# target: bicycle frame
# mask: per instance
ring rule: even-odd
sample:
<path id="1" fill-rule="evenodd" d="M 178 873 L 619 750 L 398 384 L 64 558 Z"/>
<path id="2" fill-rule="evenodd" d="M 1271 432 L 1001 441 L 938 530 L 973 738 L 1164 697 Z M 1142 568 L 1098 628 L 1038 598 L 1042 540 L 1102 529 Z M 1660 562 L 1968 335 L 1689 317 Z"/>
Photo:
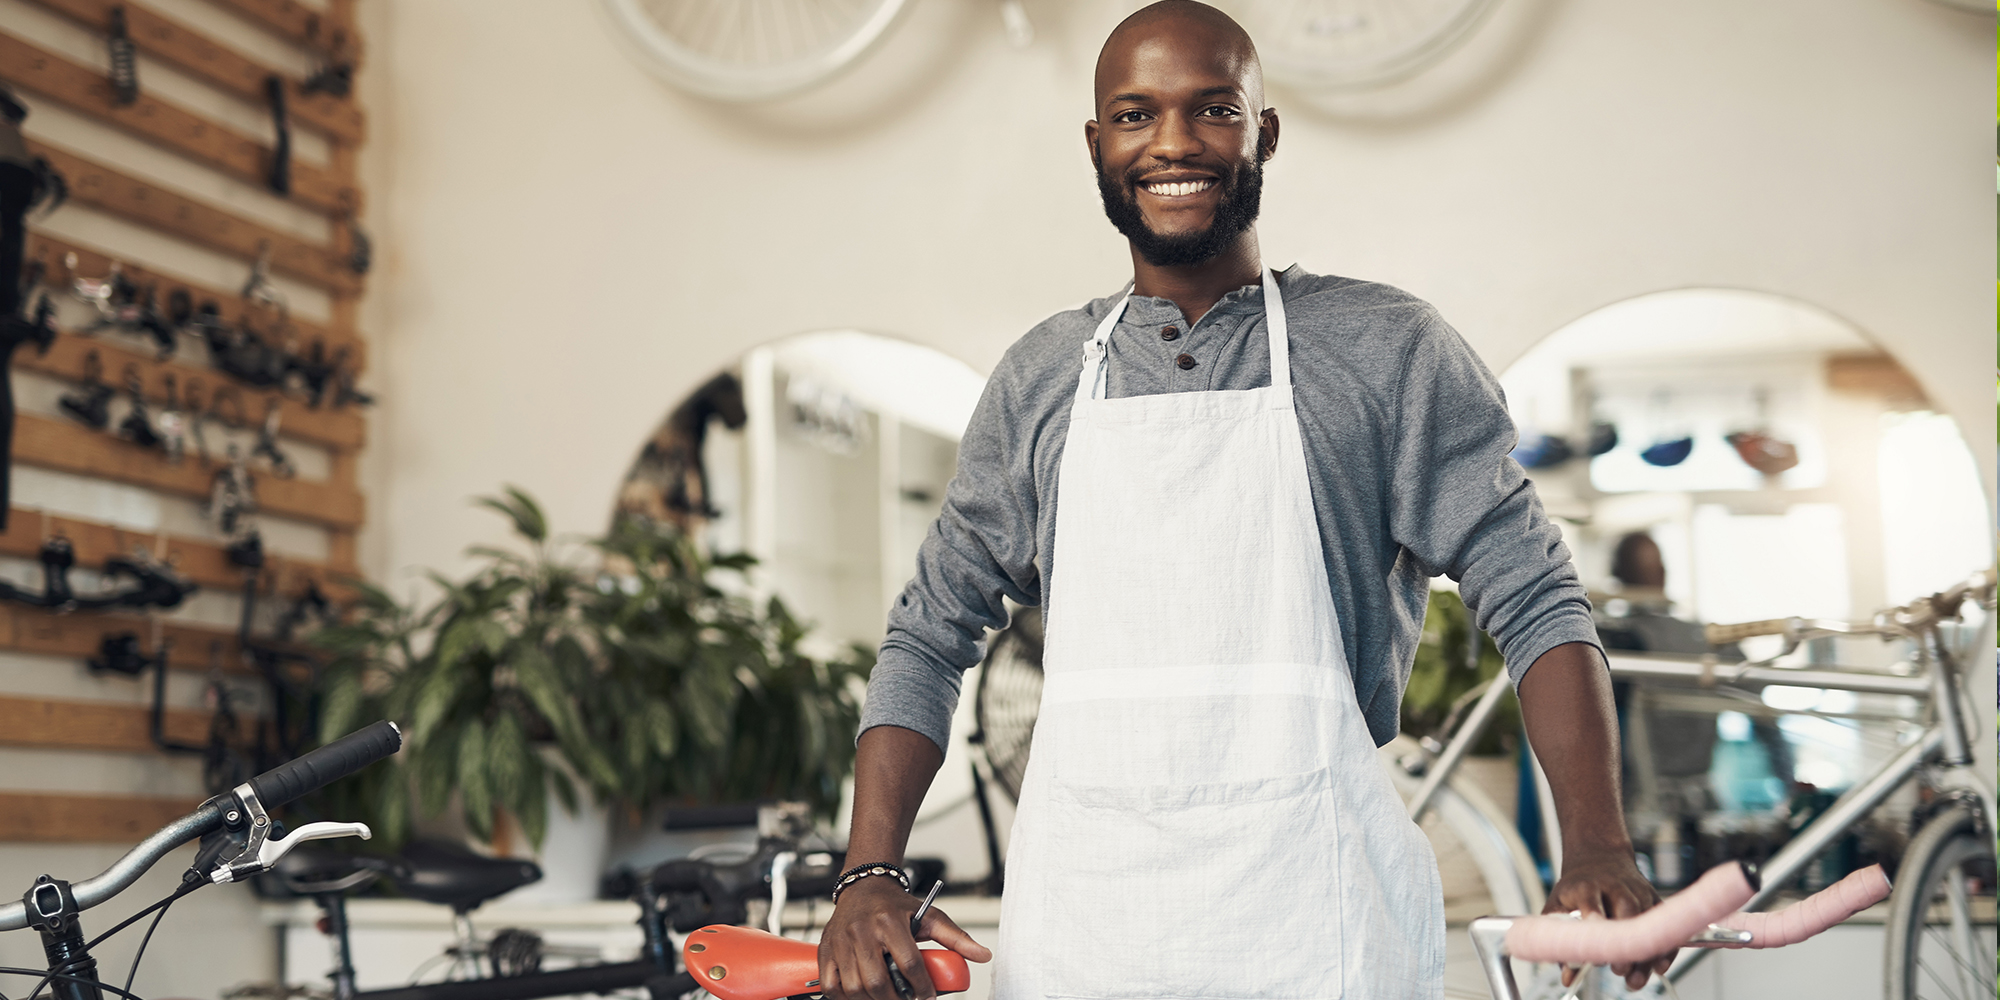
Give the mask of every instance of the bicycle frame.
<path id="1" fill-rule="evenodd" d="M 1930 705 L 1932 719 L 1920 735 L 1864 780 L 1856 784 L 1763 864 L 1763 886 L 1743 908 L 1757 911 L 1816 856 L 1863 819 L 1915 773 L 1930 772 L 1940 787 L 1977 802 L 1986 829 L 1992 830 L 1999 815 L 1994 793 L 1972 772 L 1972 729 L 1967 720 L 1960 667 L 1938 633 L 1936 617 L 1869 628 L 1837 623 L 1795 621 L 1787 636 L 1788 648 L 1796 648 L 1800 633 L 1901 635 L 1914 641 L 1924 672 L 1905 676 L 1877 670 L 1775 667 L 1767 663 L 1723 663 L 1714 658 L 1614 652 L 1606 659 L 1613 678 L 1750 691 L 1782 685 L 1912 697 Z M 1513 685 L 1504 671 L 1490 683 L 1441 749 L 1436 747 L 1422 784 L 1407 806 L 1410 817 L 1418 819 L 1487 727 Z M 1667 973 L 1668 980 L 1679 980 L 1708 954 L 1708 949 L 1684 950 Z"/>

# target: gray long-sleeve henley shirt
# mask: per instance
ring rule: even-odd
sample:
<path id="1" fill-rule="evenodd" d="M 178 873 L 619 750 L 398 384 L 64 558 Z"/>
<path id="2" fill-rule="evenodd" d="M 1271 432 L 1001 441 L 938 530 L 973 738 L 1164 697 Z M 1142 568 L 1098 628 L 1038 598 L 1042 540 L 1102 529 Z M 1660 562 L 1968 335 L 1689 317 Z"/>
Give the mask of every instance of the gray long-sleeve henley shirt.
<path id="1" fill-rule="evenodd" d="M 1539 655 L 1564 642 L 1598 643 L 1586 596 L 1559 535 L 1511 452 L 1517 438 L 1496 378 L 1429 304 L 1390 286 L 1292 269 L 1281 274 L 1297 409 L 1324 558 L 1359 704 L 1378 745 L 1393 739 L 1426 608 L 1428 580 L 1441 573 L 1455 579 L 1479 626 L 1494 634 L 1515 684 Z M 1052 573 L 1059 469 L 1084 346 L 1119 295 L 1056 314 L 1012 345 L 996 368 L 968 425 L 943 508 L 920 550 L 916 575 L 894 604 L 869 689 L 860 729 L 886 724 L 913 729 L 945 748 L 964 670 L 983 659 L 985 630 L 1007 624 L 1003 595 L 1023 605 L 1041 605 Z M 1169 299 L 1134 296 L 1108 341 L 1109 397 L 1267 387 L 1270 373 L 1262 288 L 1252 284 L 1227 295 L 1192 327 Z M 1203 595 L 1186 594 L 1187 607 L 1198 610 Z M 1175 362 L 1183 353 L 1196 360 L 1185 370 Z"/>

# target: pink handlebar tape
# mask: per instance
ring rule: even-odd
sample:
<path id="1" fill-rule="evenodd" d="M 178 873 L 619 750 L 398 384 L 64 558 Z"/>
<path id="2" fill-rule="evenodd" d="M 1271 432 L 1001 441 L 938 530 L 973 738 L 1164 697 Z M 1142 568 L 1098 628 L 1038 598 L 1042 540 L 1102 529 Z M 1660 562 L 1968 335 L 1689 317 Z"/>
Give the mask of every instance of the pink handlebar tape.
<path id="1" fill-rule="evenodd" d="M 1891 891 L 1891 885 L 1880 865 L 1872 865 L 1848 875 L 1839 882 L 1783 910 L 1767 913 L 1733 913 L 1718 922 L 1725 927 L 1753 932 L 1753 940 L 1745 945 L 1722 945 L 1726 947 L 1756 948 L 1779 947 L 1804 940 L 1887 898 Z"/>
<path id="2" fill-rule="evenodd" d="M 1515 919 L 1505 936 L 1506 952 L 1519 960 L 1573 964 L 1611 965 L 1639 961 L 1673 951 L 1718 918 L 1738 910 L 1756 891 L 1739 863 L 1728 863 L 1709 870 L 1689 887 L 1635 918 L 1617 920 L 1593 918 L 1580 920 L 1560 915 L 1531 916 Z"/>

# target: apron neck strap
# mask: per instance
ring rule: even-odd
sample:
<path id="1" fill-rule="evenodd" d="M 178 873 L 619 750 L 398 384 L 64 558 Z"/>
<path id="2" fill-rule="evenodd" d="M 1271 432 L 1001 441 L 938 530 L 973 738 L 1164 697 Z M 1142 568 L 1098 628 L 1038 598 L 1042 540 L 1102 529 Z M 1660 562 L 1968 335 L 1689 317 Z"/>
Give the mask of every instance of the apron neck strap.
<path id="1" fill-rule="evenodd" d="M 1129 285 L 1126 293 L 1100 322 L 1085 347 L 1077 392 L 1077 399 L 1104 398 L 1107 392 L 1106 344 L 1129 303 L 1132 293 Z M 1285 310 L 1273 270 L 1265 269 L 1261 275 L 1267 321 L 1272 387 L 1287 390 L 1291 387 L 1288 334 Z"/>
<path id="2" fill-rule="evenodd" d="M 1275 270 L 1267 268 L 1263 271 L 1262 278 L 1270 354 L 1271 384 L 1274 389 L 1290 390 L 1291 386 L 1291 374 L 1289 364 L 1289 336 L 1285 310 L 1277 284 Z"/>

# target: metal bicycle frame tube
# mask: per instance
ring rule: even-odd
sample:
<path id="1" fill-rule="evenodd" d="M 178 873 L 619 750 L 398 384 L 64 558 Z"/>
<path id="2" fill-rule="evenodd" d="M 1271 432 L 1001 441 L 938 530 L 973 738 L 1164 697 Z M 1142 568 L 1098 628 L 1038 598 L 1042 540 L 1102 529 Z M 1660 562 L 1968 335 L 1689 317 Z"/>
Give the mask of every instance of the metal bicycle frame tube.
<path id="1" fill-rule="evenodd" d="M 651 960 L 642 959 L 630 962 L 594 965 L 518 976 L 477 979 L 358 992 L 354 1000 L 524 1000 L 592 993 L 643 986 L 655 978 L 672 978 L 686 980 L 680 992 L 696 989 L 693 979 L 686 974 L 667 971 Z"/>
<path id="2" fill-rule="evenodd" d="M 1513 919 L 1505 917 L 1489 916 L 1475 919 L 1468 927 L 1482 971 L 1496 991 L 1494 1000 L 1520 1000 L 1519 988 L 1513 973 L 1511 962 L 1505 951 L 1505 937 Z"/>
<path id="3" fill-rule="evenodd" d="M 1776 685 L 1808 687 L 1905 696 L 1927 699 L 1935 695 L 1933 679 L 1926 676 L 1900 676 L 1886 673 L 1746 666 L 1741 664 L 1717 663 L 1709 664 L 1697 659 L 1612 653 L 1607 659 L 1611 674 L 1619 678 L 1692 681 L 1697 684 L 1753 689 Z"/>
<path id="4" fill-rule="evenodd" d="M 1436 794 L 1484 730 L 1499 706 L 1501 699 L 1511 688 L 1511 680 L 1505 671 L 1495 677 L 1439 757 L 1427 767 L 1423 783 L 1407 805 L 1408 815 L 1413 822 L 1421 820 L 1428 810 Z"/>
<path id="5" fill-rule="evenodd" d="M 1933 726 L 1865 782 L 1852 788 L 1762 865 L 1762 886 L 1741 909 L 1756 911 L 1813 858 L 1885 799 L 1924 763 L 1925 759 L 1939 748 L 1945 736 L 1943 726 Z M 1666 974 L 1668 979 L 1677 980 L 1705 957 L 1709 949 L 1683 950 Z"/>

